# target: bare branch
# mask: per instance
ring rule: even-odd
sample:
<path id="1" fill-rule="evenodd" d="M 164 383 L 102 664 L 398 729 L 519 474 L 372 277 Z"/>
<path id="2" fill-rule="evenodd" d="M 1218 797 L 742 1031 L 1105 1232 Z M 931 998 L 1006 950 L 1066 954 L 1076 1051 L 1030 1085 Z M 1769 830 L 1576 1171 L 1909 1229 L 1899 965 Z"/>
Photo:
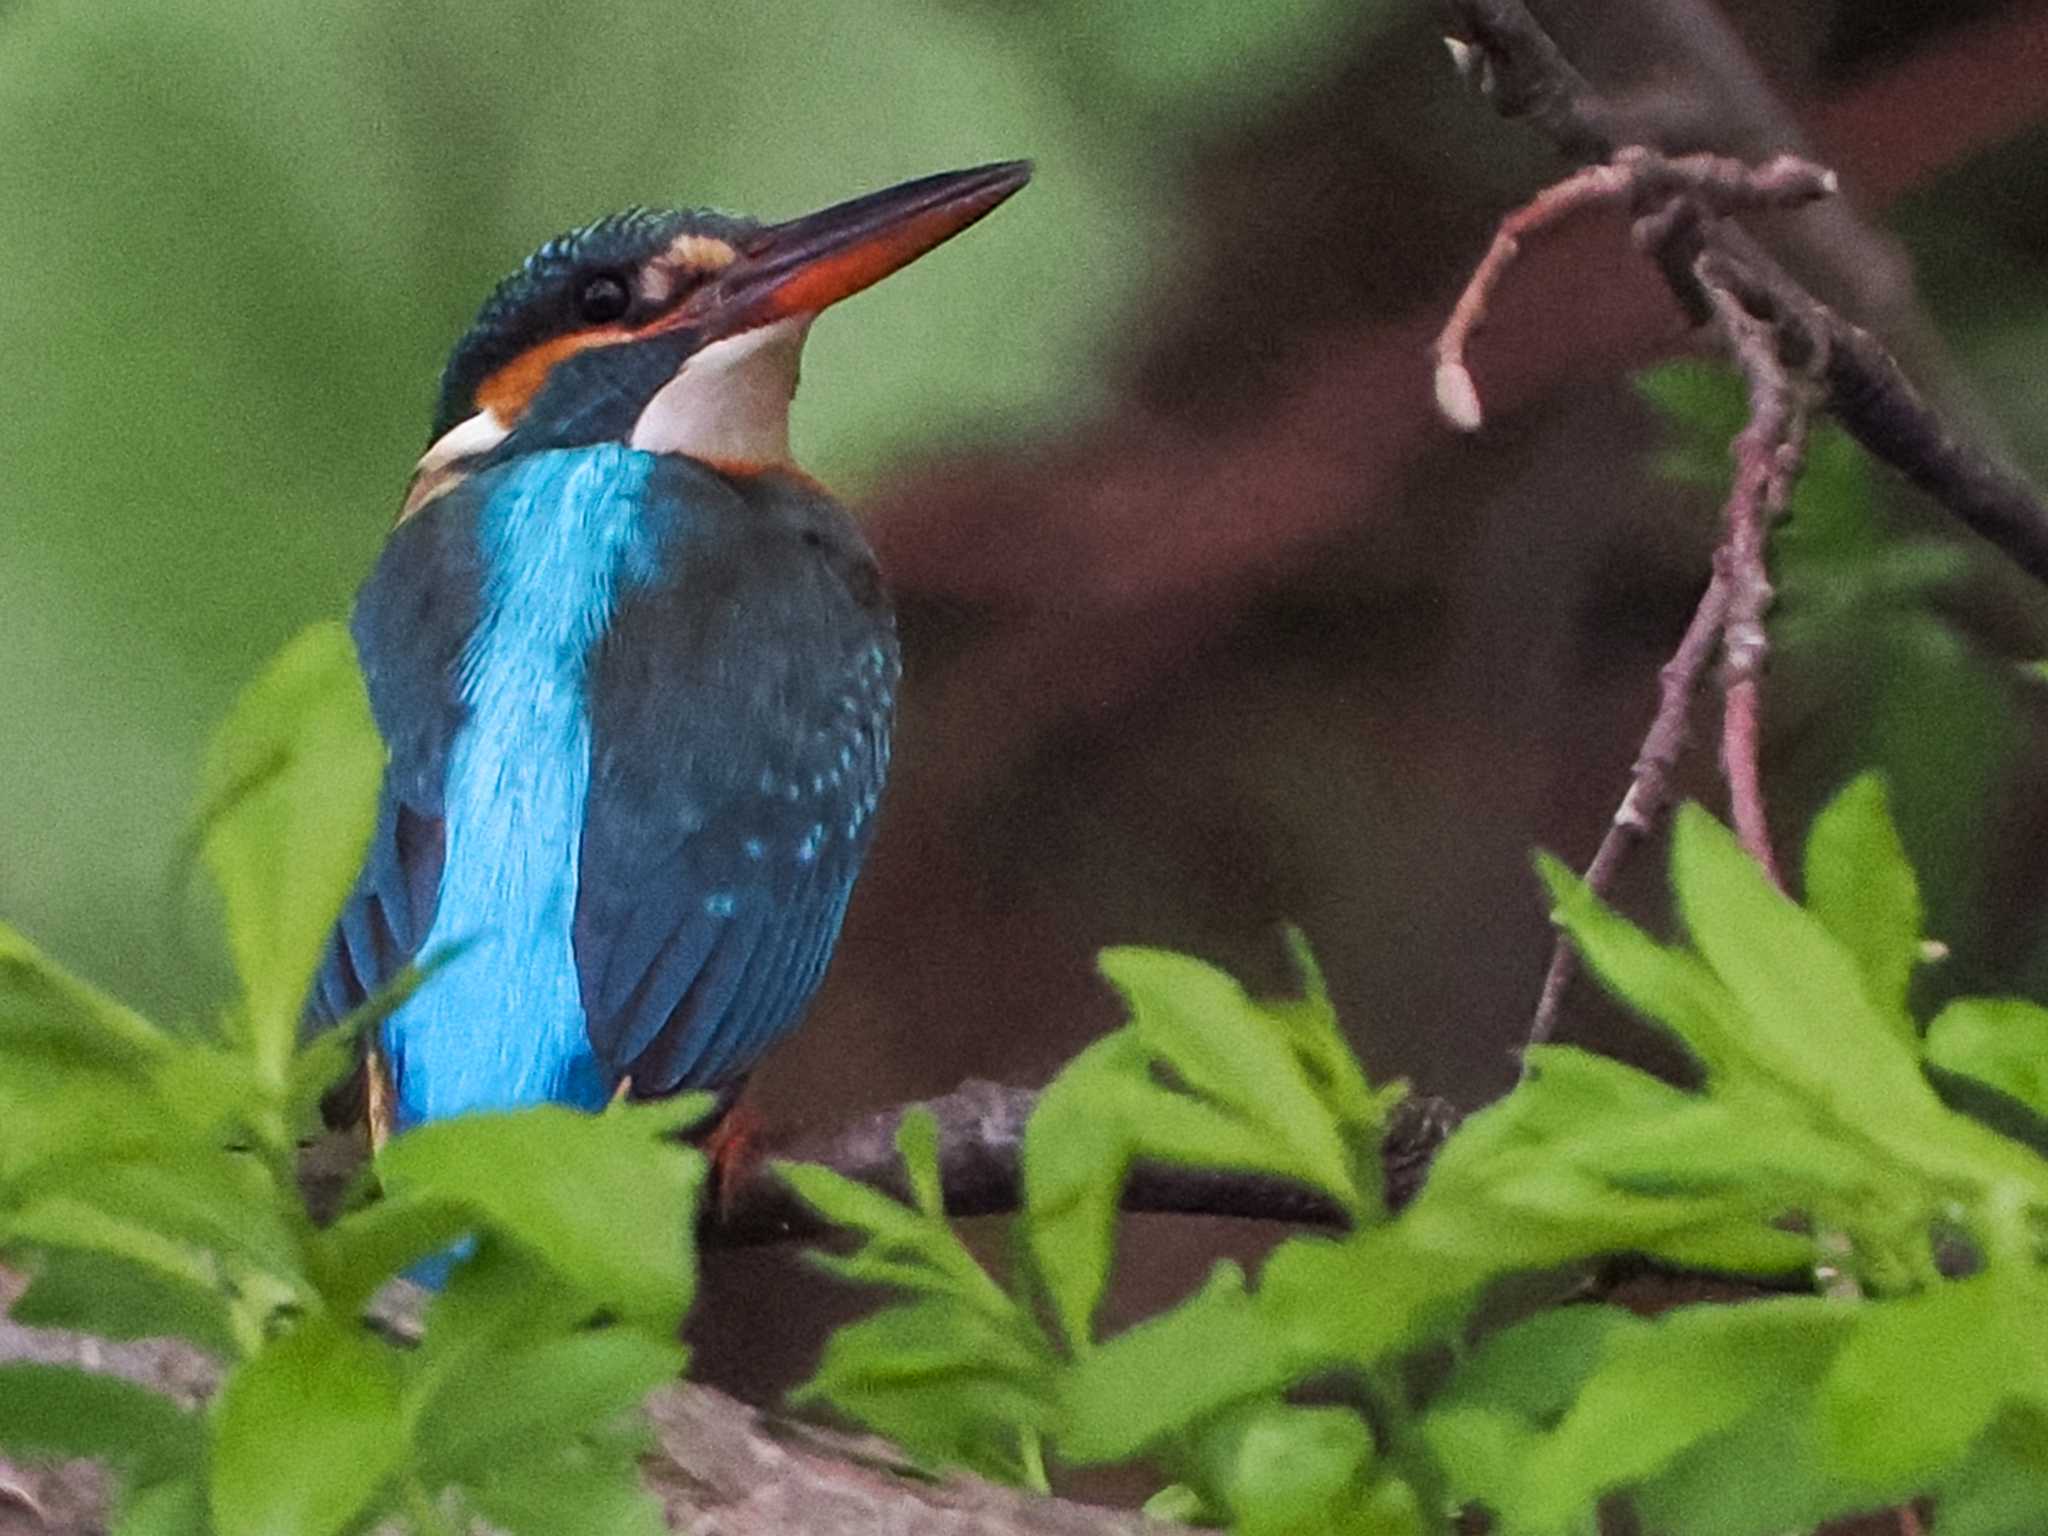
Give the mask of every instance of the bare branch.
<path id="1" fill-rule="evenodd" d="M 2037 579 L 2048 583 L 2048 507 L 2019 474 L 1996 462 L 1925 401 L 1881 342 L 1815 299 L 1742 230 L 1731 224 L 1676 221 L 1657 263 L 1675 295 L 1697 321 L 1708 318 L 1690 271 L 1700 247 L 1725 263 L 1724 281 L 1749 312 L 1778 331 L 1780 354 L 1797 368 L 1803 355 L 1824 358 L 1823 403 L 1867 452 L 1893 467 Z M 1624 146 L 1622 118 L 1578 74 L 1520 0 L 1451 0 L 1451 10 L 1469 36 L 1467 76 L 1480 78 L 1501 115 L 1526 117 L 1568 157 L 1580 161 L 1611 159 Z"/>

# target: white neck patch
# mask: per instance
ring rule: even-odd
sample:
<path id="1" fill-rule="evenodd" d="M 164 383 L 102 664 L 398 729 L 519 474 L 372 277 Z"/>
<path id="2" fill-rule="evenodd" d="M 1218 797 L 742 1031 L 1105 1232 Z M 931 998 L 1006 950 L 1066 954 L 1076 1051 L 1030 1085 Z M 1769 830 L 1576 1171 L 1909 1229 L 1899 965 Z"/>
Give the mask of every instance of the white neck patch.
<path id="1" fill-rule="evenodd" d="M 417 465 L 397 521 L 402 522 L 449 489 L 461 480 L 467 460 L 489 451 L 509 436 L 509 429 L 490 411 L 485 409 L 457 424 L 430 446 Z"/>
<path id="2" fill-rule="evenodd" d="M 811 316 L 791 317 L 711 343 L 688 358 L 675 376 L 654 395 L 636 422 L 629 442 L 633 448 L 659 453 L 676 453 L 711 462 L 765 466 L 790 462 L 789 411 L 798 380 L 801 352 Z"/>

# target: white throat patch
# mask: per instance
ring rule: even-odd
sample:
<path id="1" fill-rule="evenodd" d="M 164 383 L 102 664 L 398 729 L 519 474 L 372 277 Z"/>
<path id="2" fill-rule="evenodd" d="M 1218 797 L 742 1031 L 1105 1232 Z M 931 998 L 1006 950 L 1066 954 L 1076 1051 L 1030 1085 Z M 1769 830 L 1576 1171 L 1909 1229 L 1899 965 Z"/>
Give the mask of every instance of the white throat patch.
<path id="1" fill-rule="evenodd" d="M 676 453 L 711 462 L 760 466 L 784 464 L 790 461 L 789 410 L 798 380 L 801 352 L 811 316 L 794 316 L 714 342 L 689 357 L 675 376 L 654 395 L 637 420 L 629 442 L 635 448 L 658 453 Z"/>
<path id="2" fill-rule="evenodd" d="M 417 465 L 397 521 L 402 523 L 423 507 L 458 484 L 466 471 L 467 461 L 493 449 L 509 435 L 509 429 L 487 408 L 457 424 L 430 446 Z"/>

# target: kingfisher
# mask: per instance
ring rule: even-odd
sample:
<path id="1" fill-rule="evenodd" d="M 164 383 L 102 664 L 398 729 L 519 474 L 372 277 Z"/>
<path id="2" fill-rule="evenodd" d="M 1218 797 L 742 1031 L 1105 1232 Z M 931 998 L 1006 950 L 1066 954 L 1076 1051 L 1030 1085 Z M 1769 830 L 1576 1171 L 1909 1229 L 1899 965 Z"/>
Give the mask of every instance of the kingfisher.
<path id="1" fill-rule="evenodd" d="M 363 1071 L 329 1098 L 330 1117 L 367 1117 L 372 1143 L 448 1116 L 553 1102 L 595 1111 L 615 1099 L 709 1089 L 729 1109 L 751 1069 L 794 1026 L 821 981 L 869 842 L 886 773 L 900 660 L 892 610 L 870 548 L 849 511 L 790 461 L 789 416 L 805 334 L 821 310 L 868 287 L 974 223 L 1025 185 L 1029 164 L 1009 162 L 918 179 L 779 224 L 693 209 L 632 208 L 548 241 L 495 289 L 446 364 L 431 430 L 389 537 L 353 606 L 351 629 L 388 759 L 377 823 L 308 1004 L 311 1027 L 331 1026 L 379 992 L 410 962 L 446 959 L 366 1040 Z"/>

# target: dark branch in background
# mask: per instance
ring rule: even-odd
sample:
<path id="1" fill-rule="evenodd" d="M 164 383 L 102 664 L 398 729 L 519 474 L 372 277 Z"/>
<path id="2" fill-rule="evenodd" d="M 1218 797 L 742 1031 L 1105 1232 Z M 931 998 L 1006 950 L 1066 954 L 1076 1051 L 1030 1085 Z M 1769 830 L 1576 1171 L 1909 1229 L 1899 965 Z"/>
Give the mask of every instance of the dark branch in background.
<path id="1" fill-rule="evenodd" d="M 1750 420 L 1734 443 L 1735 473 L 1713 580 L 1662 680 L 1661 697 L 1626 794 L 1585 877 L 1595 890 L 1605 889 L 1627 853 L 1667 809 L 1669 776 L 1683 743 L 1697 683 L 1716 645 L 1723 654 L 1722 766 L 1737 830 L 1748 850 L 1779 884 L 1759 772 L 1762 672 L 1769 648 L 1764 619 L 1772 594 L 1765 557 L 1768 528 L 1784 512 L 1802 463 L 1809 397 L 1824 405 L 1868 452 L 1896 469 L 2039 580 L 2048 581 L 2048 510 L 2024 481 L 1954 430 L 1914 389 L 1884 345 L 1815 298 L 1728 217 L 1746 208 L 1795 206 L 1836 190 L 1834 174 L 1789 155 L 1752 168 L 1718 155 L 1670 155 L 1629 139 L 1625 118 L 1593 90 L 1519 0 L 1450 0 L 1466 39 L 1450 42 L 1457 68 L 1508 117 L 1526 117 L 1570 158 L 1591 162 L 1508 216 L 1444 328 L 1436 349 L 1436 398 L 1445 417 L 1466 431 L 1479 427 L 1483 412 L 1464 352 L 1522 241 L 1589 207 L 1621 205 L 1636 216 L 1634 235 L 1694 323 L 1714 322 L 1748 389 Z M 1559 938 L 1528 1035 L 1531 1045 L 1549 1039 L 1573 972 L 1573 957 Z"/>
<path id="2" fill-rule="evenodd" d="M 2048 508 L 2022 477 L 1992 460 L 1923 400 L 1881 342 L 1818 301 L 1739 227 L 1702 221 L 1690 234 L 1723 265 L 1723 279 L 1748 312 L 1775 329 L 1788 364 L 1803 367 L 1803 358 L 1823 358 L 1824 405 L 1865 449 L 1897 470 L 2038 579 L 2048 583 Z M 1520 0 L 1450 0 L 1450 9 L 1468 36 L 1462 71 L 1488 91 L 1501 115 L 1526 117 L 1571 159 L 1612 161 L 1623 150 L 1643 150 L 1616 137 L 1622 119 L 1573 68 Z M 1693 272 L 1694 251 L 1681 265 L 1657 250 L 1660 268 L 1686 312 L 1702 322 L 1711 311 Z"/>
<path id="3" fill-rule="evenodd" d="M 937 1120 L 942 1181 L 948 1213 L 955 1217 L 1013 1214 L 1021 1204 L 1021 1155 L 1024 1128 L 1037 1099 L 1036 1091 L 972 1080 L 942 1098 L 883 1111 L 838 1131 L 801 1138 L 773 1151 L 780 1159 L 817 1163 L 901 1199 L 909 1199 L 894 1141 L 903 1113 L 921 1106 Z M 1125 1212 L 1236 1217 L 1332 1228 L 1346 1221 L 1336 1204 L 1303 1186 L 1262 1175 L 1160 1165 L 1139 1165 L 1126 1185 L 1122 1205 Z M 732 1247 L 820 1240 L 834 1231 L 794 1195 L 766 1162 L 752 1163 L 707 1213 L 701 1239 L 709 1246 Z M 1419 1189 L 1430 1158 L 1458 1120 L 1457 1111 L 1440 1099 L 1417 1095 L 1396 1108 L 1382 1146 L 1388 1203 L 1399 1207 Z"/>

